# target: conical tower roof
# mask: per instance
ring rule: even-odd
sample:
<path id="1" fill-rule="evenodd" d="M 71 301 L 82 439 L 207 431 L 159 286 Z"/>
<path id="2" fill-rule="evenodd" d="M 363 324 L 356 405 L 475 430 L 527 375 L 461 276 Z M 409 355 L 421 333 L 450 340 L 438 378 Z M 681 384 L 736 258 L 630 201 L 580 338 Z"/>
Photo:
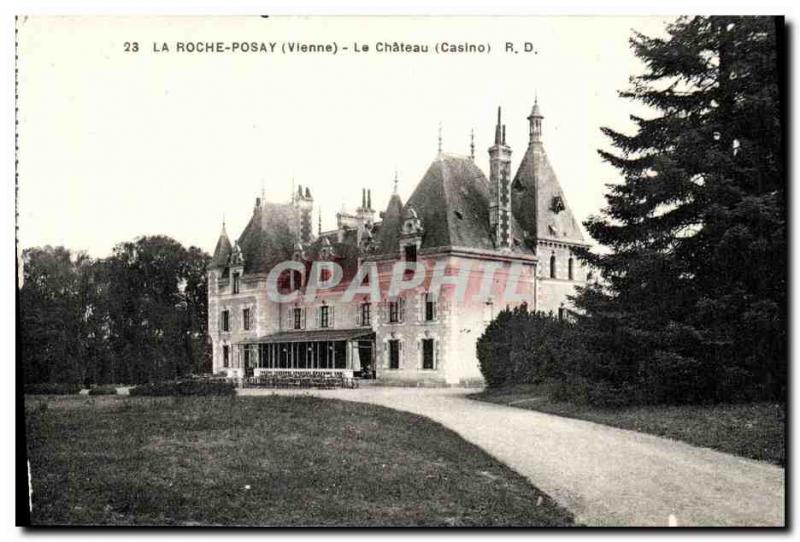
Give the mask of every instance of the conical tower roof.
<path id="1" fill-rule="evenodd" d="M 216 245 L 212 259 L 209 268 L 219 268 L 226 267 L 228 264 L 229 258 L 232 252 L 232 246 L 227 234 L 224 221 L 223 223 L 222 230 Z"/>
<path id="2" fill-rule="evenodd" d="M 549 161 L 540 137 L 533 137 L 521 161 L 512 185 L 512 213 L 521 226 L 533 237 L 540 240 L 550 240 L 570 243 L 585 244 L 585 240 L 579 224 L 572 213 L 556 175 Z M 529 119 L 542 118 L 537 102 Z"/>
<path id="3" fill-rule="evenodd" d="M 375 241 L 375 245 L 380 253 L 385 254 L 394 252 L 399 250 L 399 237 L 403 219 L 403 203 L 396 190 L 391 196 L 386 209 L 382 214 L 382 222 Z"/>

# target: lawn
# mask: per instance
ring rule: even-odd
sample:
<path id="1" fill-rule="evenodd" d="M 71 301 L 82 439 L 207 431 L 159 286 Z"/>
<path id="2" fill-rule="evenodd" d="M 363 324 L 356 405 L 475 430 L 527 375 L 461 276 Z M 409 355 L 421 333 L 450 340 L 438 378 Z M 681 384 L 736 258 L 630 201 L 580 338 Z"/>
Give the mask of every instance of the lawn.
<path id="1" fill-rule="evenodd" d="M 614 408 L 602 408 L 589 405 L 551 402 L 542 389 L 536 386 L 518 386 L 496 390 L 488 390 L 472 395 L 473 399 L 560 415 L 671 438 L 741 456 L 770 462 L 781 465 L 785 463 L 785 426 L 783 410 L 777 405 L 768 403 L 678 406 L 645 406 Z"/>
<path id="2" fill-rule="evenodd" d="M 374 406 L 308 397 L 201 397 L 161 398 L 114 396 L 27 396 L 25 401 L 27 440 L 33 483 L 33 525 L 207 525 L 302 526 L 572 526 L 573 517 L 519 475 L 437 423 L 422 417 Z"/>

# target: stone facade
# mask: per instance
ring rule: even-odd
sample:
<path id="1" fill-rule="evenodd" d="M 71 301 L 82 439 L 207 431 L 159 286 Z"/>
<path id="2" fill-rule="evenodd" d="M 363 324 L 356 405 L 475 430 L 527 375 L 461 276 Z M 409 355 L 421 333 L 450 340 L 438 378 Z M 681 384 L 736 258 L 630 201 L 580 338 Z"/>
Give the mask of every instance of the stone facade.
<path id="1" fill-rule="evenodd" d="M 541 140 L 542 117 L 536 104 L 530 116 L 530 142 L 511 181 L 511 149 L 507 146 L 499 112 L 488 180 L 471 158 L 439 152 L 405 204 L 395 190 L 384 212 L 376 218 L 369 189 L 362 190 L 361 204 L 354 213 L 339 212 L 335 231 L 313 233 L 311 223 L 314 201 L 309 189 L 299 187 L 287 204 L 273 204 L 257 199 L 251 219 L 241 236 L 232 245 L 223 226 L 208 273 L 209 325 L 214 371 L 241 377 L 272 370 L 325 370 L 354 372 L 390 383 L 448 385 L 481 381 L 475 342 L 499 311 L 525 302 L 529 307 L 562 316 L 576 285 L 585 284 L 588 272 L 572 253 L 585 242 L 545 154 Z M 423 280 L 413 287 L 392 292 L 397 263 L 425 269 Z M 295 298 L 280 300 L 269 294 L 270 280 L 278 294 Z M 344 294 L 354 286 L 363 286 L 351 300 Z M 314 283 L 321 280 L 323 287 L 339 280 L 335 287 L 314 289 Z M 401 278 L 413 282 L 414 270 L 406 270 Z M 363 282 L 365 274 L 378 285 Z M 280 264 L 287 268 L 280 273 L 275 271 Z M 363 273 L 371 265 L 376 273 Z"/>

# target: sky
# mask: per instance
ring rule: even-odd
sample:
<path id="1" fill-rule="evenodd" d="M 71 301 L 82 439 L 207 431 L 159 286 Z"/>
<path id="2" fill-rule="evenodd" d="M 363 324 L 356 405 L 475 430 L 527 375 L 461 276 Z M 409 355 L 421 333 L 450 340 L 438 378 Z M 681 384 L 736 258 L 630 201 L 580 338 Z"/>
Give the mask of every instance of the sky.
<path id="1" fill-rule="evenodd" d="M 267 201 L 288 202 L 292 185 L 308 186 L 315 199 L 314 222 L 321 209 L 323 230 L 335 227 L 335 213 L 359 206 L 362 188 L 371 188 L 373 207 L 383 211 L 391 194 L 396 170 L 400 195 L 405 202 L 437 154 L 440 124 L 443 151 L 467 156 L 474 129 L 477 164 L 488 173 L 488 148 L 492 143 L 497 106 L 502 106 L 515 171 L 528 143 L 528 115 L 536 97 L 543 115 L 543 142 L 570 206 L 579 222 L 602 209 L 605 183 L 619 182 L 619 173 L 601 160 L 596 149 L 610 147 L 599 127 L 631 131 L 630 114 L 647 114 L 642 106 L 618 97 L 632 75 L 644 71 L 627 44 L 633 29 L 649 35 L 663 34 L 666 19 L 648 17 L 294 17 L 29 17 L 18 22 L 19 239 L 21 247 L 60 245 L 98 257 L 108 256 L 115 244 L 143 235 L 163 234 L 212 252 L 224 217 L 230 237 L 237 238 L 251 216 L 255 198 L 264 192 Z M 176 42 L 223 42 L 265 42 L 337 43 L 338 54 L 177 53 Z M 489 54 L 392 54 L 375 52 L 377 43 L 480 43 L 492 48 Z M 519 53 L 504 52 L 504 43 L 513 42 Z M 125 43 L 137 42 L 139 51 L 125 51 Z M 524 42 L 532 43 L 534 52 L 523 52 Z"/>

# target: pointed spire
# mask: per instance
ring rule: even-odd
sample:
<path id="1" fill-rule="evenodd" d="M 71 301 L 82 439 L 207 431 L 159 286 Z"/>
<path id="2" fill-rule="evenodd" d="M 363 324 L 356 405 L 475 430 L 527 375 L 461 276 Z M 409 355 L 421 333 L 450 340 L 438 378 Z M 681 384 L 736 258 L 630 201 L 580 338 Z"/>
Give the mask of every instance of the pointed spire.
<path id="1" fill-rule="evenodd" d="M 215 248 L 211 263 L 209 264 L 209 268 L 222 268 L 228 265 L 229 258 L 231 254 L 232 250 L 231 244 L 226 231 L 226 225 L 224 213 L 223 212 L 222 229 Z"/>
<path id="2" fill-rule="evenodd" d="M 474 133 L 474 129 L 471 129 L 470 136 L 470 158 L 474 163 L 475 155 L 475 146 Z"/>

